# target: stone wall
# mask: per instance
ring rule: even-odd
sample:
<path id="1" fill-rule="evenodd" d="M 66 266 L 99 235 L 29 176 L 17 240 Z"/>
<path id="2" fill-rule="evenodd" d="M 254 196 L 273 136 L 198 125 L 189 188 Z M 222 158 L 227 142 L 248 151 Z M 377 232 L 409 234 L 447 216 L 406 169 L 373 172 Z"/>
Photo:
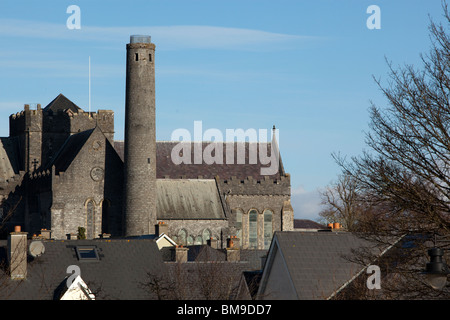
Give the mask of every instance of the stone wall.
<path id="1" fill-rule="evenodd" d="M 115 236 L 121 236 L 122 196 L 122 164 L 120 159 L 115 153 L 111 154 L 112 146 L 101 131 L 97 128 L 91 135 L 72 163 L 66 171 L 54 176 L 52 185 L 53 193 L 53 200 L 51 210 L 51 228 L 56 239 L 64 239 L 68 233 L 77 233 L 79 227 L 84 227 L 89 232 L 91 227 L 93 236 L 97 237 L 105 231 L 104 218 L 108 221 L 108 232 Z M 89 203 L 93 204 L 94 217 L 92 226 L 88 223 L 89 219 L 88 214 Z M 104 212 L 106 202 L 108 210 Z"/>
<path id="2" fill-rule="evenodd" d="M 218 242 L 222 244 L 224 248 L 226 245 L 226 241 L 230 234 L 227 220 L 158 220 L 158 222 L 163 222 L 167 225 L 168 229 L 168 236 L 180 244 L 187 245 L 187 243 L 181 240 L 181 230 L 185 230 L 186 234 L 186 238 L 191 236 L 194 241 L 198 237 L 203 237 L 203 233 L 206 229 L 210 231 L 210 236 L 220 241 Z"/>
<path id="3" fill-rule="evenodd" d="M 290 195 L 227 195 L 226 201 L 232 212 L 229 218 L 230 227 L 236 234 L 239 229 L 236 225 L 236 214 L 241 211 L 242 215 L 242 221 L 241 234 L 237 237 L 241 239 L 242 248 L 246 249 L 249 248 L 249 214 L 251 210 L 257 210 L 257 249 L 264 249 L 264 211 L 269 210 L 273 213 L 272 220 L 272 233 L 276 231 L 287 230 L 284 228 L 289 228 L 287 221 L 292 220 L 293 224 L 293 209 L 290 213 L 285 213 L 285 221 L 283 225 L 283 207 L 286 201 L 290 201 Z"/>

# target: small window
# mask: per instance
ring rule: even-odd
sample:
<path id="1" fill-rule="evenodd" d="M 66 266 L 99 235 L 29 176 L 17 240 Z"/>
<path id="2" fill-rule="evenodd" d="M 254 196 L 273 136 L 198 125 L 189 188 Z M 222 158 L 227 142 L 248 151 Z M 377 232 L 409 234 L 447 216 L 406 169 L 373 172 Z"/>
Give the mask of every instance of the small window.
<path id="1" fill-rule="evenodd" d="M 153 55 L 149 54 L 149 61 L 152 62 L 152 56 Z"/>
<path id="2" fill-rule="evenodd" d="M 201 236 L 197 236 L 196 238 L 195 236 L 194 245 L 202 245 L 203 241 L 202 237 Z"/>
<path id="3" fill-rule="evenodd" d="M 135 61 L 138 61 L 139 59 L 139 54 L 137 53 L 135 53 Z"/>
<path id="4" fill-rule="evenodd" d="M 207 241 L 210 240 L 211 236 L 211 231 L 208 229 L 204 229 L 202 233 L 202 238 L 203 244 L 207 244 Z"/>
<path id="5" fill-rule="evenodd" d="M 258 241 L 257 236 L 257 222 L 258 214 L 256 210 L 250 210 L 249 215 L 249 248 L 254 249 L 256 249 L 258 244 L 257 241 Z"/>
<path id="6" fill-rule="evenodd" d="M 186 230 L 182 229 L 178 232 L 178 244 L 182 245 L 186 245 L 186 242 L 187 234 Z"/>
<path id="7" fill-rule="evenodd" d="M 83 261 L 98 261 L 99 259 L 98 251 L 96 246 L 76 246 L 75 248 L 78 260 Z"/>
<path id="8" fill-rule="evenodd" d="M 272 241 L 273 229 L 272 220 L 273 222 L 273 212 L 270 210 L 265 210 L 264 213 L 264 249 L 269 249 L 271 241 Z"/>

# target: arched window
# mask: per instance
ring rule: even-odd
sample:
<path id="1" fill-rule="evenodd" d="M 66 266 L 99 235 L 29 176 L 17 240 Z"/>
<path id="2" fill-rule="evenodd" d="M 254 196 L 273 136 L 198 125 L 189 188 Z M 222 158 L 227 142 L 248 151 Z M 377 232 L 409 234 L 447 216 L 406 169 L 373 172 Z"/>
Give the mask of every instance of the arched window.
<path id="1" fill-rule="evenodd" d="M 182 245 L 186 245 L 186 241 L 187 233 L 185 229 L 181 229 L 178 233 L 178 244 Z"/>
<path id="2" fill-rule="evenodd" d="M 258 213 L 256 210 L 252 209 L 249 213 L 249 248 L 252 249 L 256 249 L 257 247 L 257 223 Z"/>
<path id="3" fill-rule="evenodd" d="M 194 240 L 192 236 L 188 236 L 187 238 L 186 245 L 188 246 L 192 246 L 194 244 Z"/>
<path id="4" fill-rule="evenodd" d="M 202 238 L 203 244 L 207 244 L 209 239 L 211 238 L 211 233 L 209 229 L 204 229 L 202 233 Z"/>
<path id="5" fill-rule="evenodd" d="M 86 205 L 86 212 L 87 216 L 86 217 L 86 238 L 88 239 L 92 239 L 94 238 L 95 230 L 95 205 L 93 201 L 89 200 Z"/>
<path id="6" fill-rule="evenodd" d="M 242 229 L 242 225 L 243 213 L 241 209 L 236 209 L 236 221 L 235 225 L 236 231 L 236 235 L 240 240 L 240 244 L 242 247 L 243 234 Z"/>
<path id="7" fill-rule="evenodd" d="M 273 213 L 272 211 L 267 209 L 267 210 L 264 211 L 264 248 L 267 249 L 269 248 L 272 238 L 273 229 L 272 224 L 273 217 Z"/>
<path id="8" fill-rule="evenodd" d="M 202 240 L 203 240 L 201 236 L 198 236 L 195 238 L 194 245 L 202 245 Z"/>

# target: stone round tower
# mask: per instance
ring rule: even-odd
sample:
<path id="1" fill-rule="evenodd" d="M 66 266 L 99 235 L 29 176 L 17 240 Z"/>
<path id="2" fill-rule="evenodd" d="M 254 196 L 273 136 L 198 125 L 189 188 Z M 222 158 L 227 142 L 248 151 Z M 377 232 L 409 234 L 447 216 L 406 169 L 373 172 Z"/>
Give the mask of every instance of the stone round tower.
<path id="1" fill-rule="evenodd" d="M 151 41 L 151 36 L 140 36 L 132 35 L 127 45 L 125 127 L 124 174 L 124 236 L 132 236 L 150 234 L 154 234 L 154 227 L 156 223 L 156 147 L 155 124 L 155 46 Z"/>

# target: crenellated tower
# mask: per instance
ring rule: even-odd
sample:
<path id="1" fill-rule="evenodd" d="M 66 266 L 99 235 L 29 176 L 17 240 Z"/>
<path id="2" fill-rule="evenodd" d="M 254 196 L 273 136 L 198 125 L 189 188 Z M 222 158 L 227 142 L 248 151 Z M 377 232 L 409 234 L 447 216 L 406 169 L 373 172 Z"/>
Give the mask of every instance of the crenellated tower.
<path id="1" fill-rule="evenodd" d="M 16 169 L 27 172 L 32 172 L 41 167 L 42 163 L 42 145 L 43 123 L 43 113 L 40 104 L 37 104 L 36 110 L 30 109 L 30 104 L 25 104 L 23 111 L 10 115 L 9 122 L 10 120 L 10 137 L 14 137 L 17 139 L 17 143 L 19 155 L 19 163 Z"/>
<path id="2" fill-rule="evenodd" d="M 155 46 L 151 41 L 151 36 L 130 36 L 130 42 L 127 46 L 126 79 L 125 142 L 124 157 L 124 208 L 125 236 L 131 236 L 149 234 L 153 234 L 156 221 L 156 146 L 155 123 Z"/>

